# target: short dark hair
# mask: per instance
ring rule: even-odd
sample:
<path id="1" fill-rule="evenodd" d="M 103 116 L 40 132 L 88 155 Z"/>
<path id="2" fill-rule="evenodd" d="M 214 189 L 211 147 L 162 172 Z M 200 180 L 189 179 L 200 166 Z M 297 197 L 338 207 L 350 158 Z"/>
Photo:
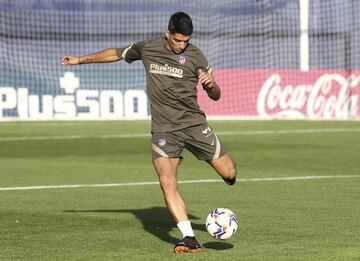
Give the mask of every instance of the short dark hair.
<path id="1" fill-rule="evenodd" d="M 192 35 L 193 31 L 193 26 L 191 17 L 187 14 L 183 12 L 176 12 L 170 17 L 168 27 L 169 32 L 173 34 L 175 33 L 179 33 L 185 35 Z"/>

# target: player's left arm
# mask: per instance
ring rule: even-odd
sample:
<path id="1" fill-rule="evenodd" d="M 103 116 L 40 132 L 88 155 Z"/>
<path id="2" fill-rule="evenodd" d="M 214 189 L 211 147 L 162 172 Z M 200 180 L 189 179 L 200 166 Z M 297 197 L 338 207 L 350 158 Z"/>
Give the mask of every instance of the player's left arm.
<path id="1" fill-rule="evenodd" d="M 204 89 L 205 90 L 206 90 L 208 97 L 216 101 L 220 99 L 221 95 L 221 91 L 214 78 L 212 74 L 212 72 L 206 72 L 200 69 L 199 68 L 198 75 L 199 79 Z"/>

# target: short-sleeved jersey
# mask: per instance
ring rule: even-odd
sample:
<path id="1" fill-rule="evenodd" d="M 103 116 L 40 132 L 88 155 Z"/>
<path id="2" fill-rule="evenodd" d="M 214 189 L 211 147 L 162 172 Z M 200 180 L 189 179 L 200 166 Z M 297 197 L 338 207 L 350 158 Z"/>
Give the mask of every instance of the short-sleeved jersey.
<path id="1" fill-rule="evenodd" d="M 169 50 L 165 47 L 166 41 L 165 37 L 161 37 L 155 39 L 137 42 L 123 49 L 122 56 L 126 62 L 130 63 L 137 60 L 142 60 L 146 71 L 147 87 L 147 92 L 150 102 L 152 122 L 152 132 L 165 132 L 178 130 L 205 123 L 206 119 L 204 112 L 200 110 L 197 100 L 197 91 L 196 86 L 198 82 L 197 70 L 201 68 L 206 71 L 210 69 L 207 60 L 199 48 L 191 44 L 180 54 L 176 54 Z"/>

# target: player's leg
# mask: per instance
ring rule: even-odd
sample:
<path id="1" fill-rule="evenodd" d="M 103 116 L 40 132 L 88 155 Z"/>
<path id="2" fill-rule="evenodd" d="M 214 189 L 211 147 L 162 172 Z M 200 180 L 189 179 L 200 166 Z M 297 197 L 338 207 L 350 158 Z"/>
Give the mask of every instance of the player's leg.
<path id="1" fill-rule="evenodd" d="M 158 175 L 160 184 L 163 194 L 166 205 L 169 211 L 176 223 L 186 220 L 188 220 L 186 205 L 184 200 L 178 189 L 177 178 L 177 171 L 180 160 L 180 158 L 159 157 L 154 160 L 153 164 Z"/>
<path id="2" fill-rule="evenodd" d="M 236 163 L 232 157 L 227 153 L 220 157 L 220 158 L 208 160 L 207 161 L 213 168 L 223 179 L 227 184 L 231 185 L 235 184 L 236 180 L 237 172 Z"/>
<path id="3" fill-rule="evenodd" d="M 153 133 L 152 142 L 152 150 L 153 164 L 158 175 L 166 206 L 177 225 L 183 236 L 183 239 L 175 245 L 174 252 L 176 253 L 197 252 L 202 250 L 201 246 L 194 237 L 194 233 L 192 229 L 191 224 L 188 218 L 186 204 L 178 188 L 177 177 L 177 172 L 180 161 L 183 148 L 184 145 L 180 134 L 175 132 L 176 133 Z"/>
<path id="4" fill-rule="evenodd" d="M 172 216 L 183 235 L 183 239 L 175 245 L 174 252 L 178 253 L 197 252 L 202 250 L 201 246 L 195 238 L 187 213 L 187 209 L 186 204 L 178 188 L 177 177 L 177 170 L 180 162 L 180 158 L 159 157 L 153 160 L 153 164 L 158 175 L 165 202 L 168 210 Z"/>
<path id="5" fill-rule="evenodd" d="M 195 126 L 187 129 L 186 134 L 187 136 L 185 140 L 185 147 L 191 151 L 197 159 L 204 160 L 210 164 L 213 168 L 224 180 L 227 184 L 231 185 L 235 184 L 236 180 L 237 171 L 236 164 L 234 160 L 226 151 L 222 143 L 217 136 L 210 126 L 206 124 Z"/>

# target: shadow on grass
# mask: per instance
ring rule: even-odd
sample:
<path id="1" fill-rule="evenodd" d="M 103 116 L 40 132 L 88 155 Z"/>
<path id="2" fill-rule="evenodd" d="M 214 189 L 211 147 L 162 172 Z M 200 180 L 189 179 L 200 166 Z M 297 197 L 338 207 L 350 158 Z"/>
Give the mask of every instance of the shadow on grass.
<path id="1" fill-rule="evenodd" d="M 230 249 L 234 247 L 232 244 L 219 241 L 217 242 L 208 242 L 203 244 L 204 247 L 208 249 L 221 250 L 225 250 Z"/>
<path id="2" fill-rule="evenodd" d="M 79 210 L 63 210 L 63 212 L 78 213 L 92 212 L 101 213 L 132 213 L 142 224 L 145 231 L 157 237 L 163 241 L 174 244 L 180 240 L 170 235 L 170 232 L 177 226 L 173 220 L 170 216 L 167 209 L 164 207 L 153 207 L 145 209 L 101 209 Z M 206 231 L 205 225 L 201 224 L 191 223 L 194 230 Z M 199 218 L 193 215 L 189 214 L 188 215 L 191 220 L 198 220 Z M 211 243 L 207 243 L 211 246 L 208 248 L 221 249 L 227 249 L 223 248 L 210 247 L 214 245 Z"/>

